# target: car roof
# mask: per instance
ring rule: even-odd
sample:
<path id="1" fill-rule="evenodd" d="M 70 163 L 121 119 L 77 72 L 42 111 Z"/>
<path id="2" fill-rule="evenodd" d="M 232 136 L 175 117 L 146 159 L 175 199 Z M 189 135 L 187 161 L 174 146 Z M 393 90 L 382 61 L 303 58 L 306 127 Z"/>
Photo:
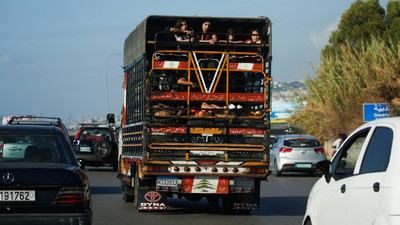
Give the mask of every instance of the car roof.
<path id="1" fill-rule="evenodd" d="M 62 131 L 60 128 L 53 126 L 32 125 L 31 125 L 0 125 L 0 133 L 62 133 Z"/>
<path id="2" fill-rule="evenodd" d="M 318 139 L 314 136 L 301 134 L 290 134 L 286 135 L 282 135 L 278 137 L 283 137 L 284 139 L 299 138 L 313 139 L 317 140 Z"/>

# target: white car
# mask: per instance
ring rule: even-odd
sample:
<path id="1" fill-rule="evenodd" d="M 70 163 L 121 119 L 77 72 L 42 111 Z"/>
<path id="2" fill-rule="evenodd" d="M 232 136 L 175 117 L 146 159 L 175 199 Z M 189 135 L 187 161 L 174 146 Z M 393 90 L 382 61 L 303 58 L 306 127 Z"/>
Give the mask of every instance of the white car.
<path id="1" fill-rule="evenodd" d="M 400 117 L 381 119 L 365 124 L 358 128 L 348 137 L 335 155 L 332 161 L 324 161 L 317 164 L 317 170 L 324 176 L 318 180 L 312 189 L 308 199 L 307 207 L 303 223 L 305 225 L 365 225 L 369 224 L 380 225 L 391 225 L 400 224 L 400 177 L 398 174 L 400 170 Z"/>
<path id="2" fill-rule="evenodd" d="M 308 135 L 296 134 L 285 135 L 279 136 L 272 146 L 270 153 L 270 169 L 275 172 L 275 176 L 280 176 L 284 172 L 306 172 L 310 174 L 314 175 L 315 170 L 315 166 L 317 163 L 326 159 L 325 151 L 324 150 L 319 142 L 316 137 Z"/>

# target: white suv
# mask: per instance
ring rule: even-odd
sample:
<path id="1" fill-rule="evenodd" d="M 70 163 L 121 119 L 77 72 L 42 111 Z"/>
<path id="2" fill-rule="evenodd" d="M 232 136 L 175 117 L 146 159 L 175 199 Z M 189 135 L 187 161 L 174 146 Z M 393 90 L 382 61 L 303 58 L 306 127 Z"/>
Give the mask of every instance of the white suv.
<path id="1" fill-rule="evenodd" d="M 381 119 L 363 125 L 355 130 L 345 141 L 331 161 L 324 161 L 317 164 L 317 170 L 324 175 L 313 187 L 309 196 L 306 213 L 303 222 L 304 225 L 333 225 L 380 224 L 389 225 L 400 224 L 400 178 L 399 174 L 400 168 L 400 117 Z"/>

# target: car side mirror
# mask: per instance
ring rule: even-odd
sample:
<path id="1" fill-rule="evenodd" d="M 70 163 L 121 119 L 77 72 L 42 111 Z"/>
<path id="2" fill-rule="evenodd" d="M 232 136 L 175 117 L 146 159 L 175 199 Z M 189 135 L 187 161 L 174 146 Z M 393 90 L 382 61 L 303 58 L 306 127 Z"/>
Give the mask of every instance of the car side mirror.
<path id="1" fill-rule="evenodd" d="M 328 184 L 330 181 L 331 177 L 329 171 L 330 173 L 330 168 L 331 162 L 328 160 L 324 160 L 319 162 L 316 164 L 316 169 L 317 173 L 324 176 Z"/>
<path id="2" fill-rule="evenodd" d="M 78 159 L 79 165 L 80 163 L 80 168 L 83 170 L 85 170 L 85 160 L 83 159 Z"/>

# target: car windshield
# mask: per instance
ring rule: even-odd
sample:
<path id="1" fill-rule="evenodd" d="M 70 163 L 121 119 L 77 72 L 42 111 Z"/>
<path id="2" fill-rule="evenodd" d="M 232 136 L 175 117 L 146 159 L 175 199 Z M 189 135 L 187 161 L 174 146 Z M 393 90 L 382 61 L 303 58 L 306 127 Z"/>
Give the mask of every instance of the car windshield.
<path id="1" fill-rule="evenodd" d="M 11 134 L 10 132 L 6 134 L 0 134 L 0 162 L 29 162 L 52 163 L 72 163 L 71 156 L 67 152 L 68 148 L 65 142 L 59 135 L 55 134 L 40 134 L 36 133 L 32 134 L 18 133 Z"/>
<path id="2" fill-rule="evenodd" d="M 284 144 L 285 146 L 292 147 L 316 147 L 320 146 L 320 144 L 317 140 L 302 138 L 294 138 L 290 139 L 285 139 Z"/>
<path id="3" fill-rule="evenodd" d="M 81 140 L 92 140 L 97 141 L 105 139 L 112 141 L 111 135 L 109 130 L 108 129 L 92 128 L 83 128 L 79 138 Z"/>

